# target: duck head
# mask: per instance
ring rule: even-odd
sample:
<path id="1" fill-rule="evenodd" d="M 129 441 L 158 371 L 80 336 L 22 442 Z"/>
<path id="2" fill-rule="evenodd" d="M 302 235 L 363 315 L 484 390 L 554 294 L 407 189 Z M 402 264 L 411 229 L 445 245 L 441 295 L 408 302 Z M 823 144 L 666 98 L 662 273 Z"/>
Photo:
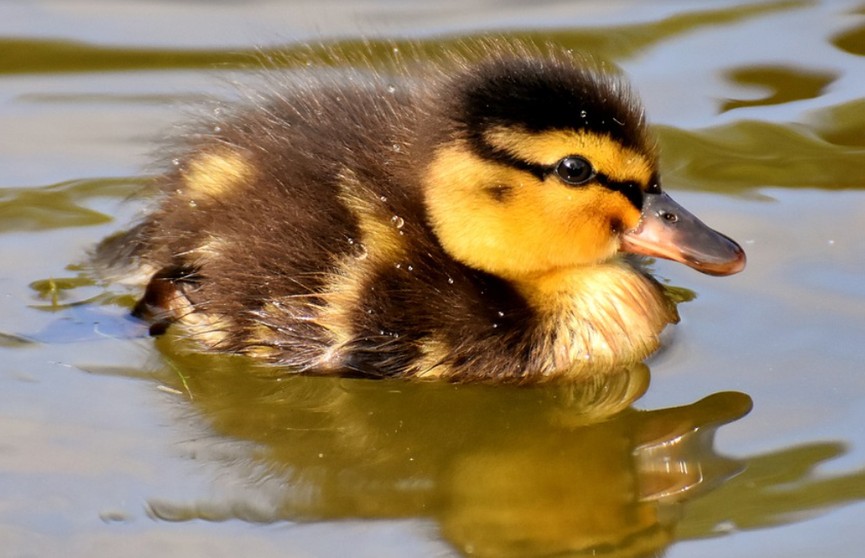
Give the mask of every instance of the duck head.
<path id="1" fill-rule="evenodd" d="M 523 281 L 577 267 L 602 263 L 624 252 L 676 260 L 708 274 L 727 275 L 743 270 L 746 255 L 734 241 L 704 224 L 662 192 L 657 166 L 657 149 L 647 127 L 641 104 L 623 79 L 594 62 L 555 49 L 540 56 L 510 52 L 495 56 L 447 81 L 434 102 L 444 108 L 431 135 L 435 144 L 423 181 L 429 220 L 445 250 L 463 263 L 510 280 Z"/>

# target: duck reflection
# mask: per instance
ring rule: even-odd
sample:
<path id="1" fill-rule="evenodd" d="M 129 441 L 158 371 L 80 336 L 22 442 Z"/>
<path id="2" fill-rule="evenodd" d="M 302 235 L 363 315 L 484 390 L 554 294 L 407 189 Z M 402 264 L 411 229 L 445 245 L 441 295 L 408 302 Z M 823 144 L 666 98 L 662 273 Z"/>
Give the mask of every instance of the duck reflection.
<path id="1" fill-rule="evenodd" d="M 170 355 L 172 386 L 186 393 L 194 407 L 219 436 L 254 442 L 229 458 L 232 467 L 247 467 L 250 483 L 267 483 L 267 499 L 277 503 L 251 519 L 259 521 L 421 517 L 435 520 L 444 538 L 465 555 L 499 557 L 567 555 L 641 556 L 658 554 L 671 542 L 680 503 L 738 472 L 738 464 L 713 452 L 713 437 L 718 427 L 744 416 L 752 405 L 749 397 L 740 393 L 718 393 L 687 406 L 651 411 L 636 410 L 630 406 L 648 387 L 649 370 L 642 364 L 605 378 L 581 384 L 516 387 L 338 379 L 294 376 L 277 378 L 238 359 Z M 238 511 L 221 512 L 219 503 L 188 505 L 153 501 L 152 515 L 171 520 L 232 517 Z"/>

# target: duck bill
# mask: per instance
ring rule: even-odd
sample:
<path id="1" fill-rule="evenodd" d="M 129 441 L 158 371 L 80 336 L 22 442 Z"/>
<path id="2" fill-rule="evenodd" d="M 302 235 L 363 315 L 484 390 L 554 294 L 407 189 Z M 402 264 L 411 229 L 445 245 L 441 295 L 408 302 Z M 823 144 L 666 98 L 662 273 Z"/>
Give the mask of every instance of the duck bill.
<path id="1" fill-rule="evenodd" d="M 712 275 L 729 275 L 740 272 L 745 267 L 746 259 L 745 253 L 737 243 L 728 237 L 710 228 L 664 193 L 660 194 L 649 194 L 645 196 L 640 223 L 636 228 L 625 232 L 622 237 L 621 250 L 630 253 L 667 259 L 683 263 L 701 272 Z"/>

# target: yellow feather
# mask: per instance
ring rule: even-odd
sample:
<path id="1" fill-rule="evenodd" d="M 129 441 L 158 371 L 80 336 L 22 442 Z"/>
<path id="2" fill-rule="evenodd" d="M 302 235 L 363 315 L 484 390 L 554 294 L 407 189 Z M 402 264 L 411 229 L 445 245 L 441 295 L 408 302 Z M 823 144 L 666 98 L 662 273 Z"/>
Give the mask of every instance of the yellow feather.
<path id="1" fill-rule="evenodd" d="M 222 196 L 239 186 L 248 182 L 251 178 L 255 170 L 241 154 L 227 149 L 223 149 L 215 152 L 206 152 L 199 154 L 189 162 L 183 176 L 187 197 L 192 201 L 198 202 Z"/>

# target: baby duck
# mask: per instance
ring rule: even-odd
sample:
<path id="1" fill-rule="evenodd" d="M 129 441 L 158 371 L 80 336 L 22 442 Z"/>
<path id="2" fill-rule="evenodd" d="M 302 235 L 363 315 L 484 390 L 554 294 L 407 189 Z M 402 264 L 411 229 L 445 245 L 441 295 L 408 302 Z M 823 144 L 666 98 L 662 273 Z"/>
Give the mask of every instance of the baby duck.
<path id="1" fill-rule="evenodd" d="M 157 179 L 163 194 L 157 208 L 130 232 L 104 242 L 100 252 L 132 264 L 148 283 L 134 314 L 151 321 L 154 336 L 173 323 L 208 349 L 248 355 L 304 373 L 522 383 L 583 378 L 642 360 L 658 348 L 660 331 L 679 316 L 663 288 L 622 253 L 668 258 L 716 276 L 736 273 L 745 266 L 745 254 L 735 242 L 705 225 L 661 191 L 656 151 L 640 102 L 622 78 L 563 49 L 492 41 L 483 45 L 484 54 L 451 59 L 402 76 L 360 72 L 311 76 L 192 134 L 172 169 Z"/>

